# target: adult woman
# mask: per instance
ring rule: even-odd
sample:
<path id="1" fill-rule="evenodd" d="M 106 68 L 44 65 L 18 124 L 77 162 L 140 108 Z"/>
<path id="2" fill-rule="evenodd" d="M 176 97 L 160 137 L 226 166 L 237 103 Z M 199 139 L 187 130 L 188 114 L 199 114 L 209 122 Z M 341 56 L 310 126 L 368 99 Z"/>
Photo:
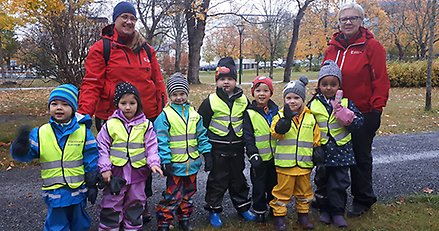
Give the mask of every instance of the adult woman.
<path id="1" fill-rule="evenodd" d="M 99 132 L 102 125 L 115 110 L 115 107 L 113 102 L 116 84 L 120 82 L 129 82 L 138 89 L 146 117 L 152 121 L 160 114 L 166 102 L 165 85 L 156 56 L 155 52 L 152 47 L 148 45 L 143 37 L 135 29 L 136 19 L 136 11 L 133 5 L 128 2 L 120 2 L 114 7 L 113 14 L 113 24 L 106 26 L 102 31 L 102 39 L 93 44 L 90 49 L 85 62 L 85 68 L 86 72 L 80 90 L 78 112 L 82 114 L 95 115 L 96 127 Z M 152 196 L 151 184 L 152 180 L 151 175 L 148 179 L 145 190 L 147 197 Z M 144 220 L 149 221 L 149 213 L 145 207 Z"/>
<path id="2" fill-rule="evenodd" d="M 368 210 L 377 200 L 372 187 L 372 158 L 371 149 L 374 136 L 380 125 L 382 109 L 386 104 L 388 98 L 390 83 L 387 73 L 386 66 L 386 53 L 384 48 L 379 42 L 375 40 L 373 34 L 363 27 L 364 11 L 361 6 L 355 3 L 349 3 L 341 6 L 338 16 L 340 31 L 334 34 L 325 53 L 325 60 L 331 59 L 337 63 L 342 72 L 342 86 L 345 97 L 353 100 L 358 109 L 363 113 L 365 120 L 362 128 L 352 132 L 353 148 L 357 165 L 351 168 L 351 190 L 353 197 L 353 207 L 348 213 L 349 216 L 359 216 Z"/>
<path id="3" fill-rule="evenodd" d="M 148 119 L 153 120 L 159 115 L 166 101 L 165 87 L 164 82 L 156 56 L 152 47 L 148 45 L 143 37 L 135 29 L 135 25 L 137 20 L 135 9 L 131 3 L 127 2 L 120 2 L 115 7 L 113 13 L 113 19 L 114 23 L 105 27 L 102 31 L 102 39 L 91 46 L 90 50 L 85 62 L 85 68 L 86 72 L 80 89 L 79 104 L 78 112 L 84 114 L 95 115 L 97 127 L 98 131 L 103 122 L 114 112 L 115 108 L 113 102 L 115 87 L 118 82 L 129 82 L 139 90 L 142 103 L 144 109 L 144 113 Z M 109 41 L 109 47 L 105 50 L 105 40 Z M 104 56 L 109 54 L 108 61 Z"/>

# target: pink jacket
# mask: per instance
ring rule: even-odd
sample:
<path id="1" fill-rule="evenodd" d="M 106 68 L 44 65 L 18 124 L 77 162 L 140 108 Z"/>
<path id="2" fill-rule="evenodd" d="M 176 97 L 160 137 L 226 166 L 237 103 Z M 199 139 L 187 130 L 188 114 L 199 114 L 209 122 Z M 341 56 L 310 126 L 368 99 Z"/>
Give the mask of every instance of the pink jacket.
<path id="1" fill-rule="evenodd" d="M 145 181 L 150 171 L 147 167 L 136 169 L 132 167 L 130 163 L 128 163 L 122 167 L 113 166 L 110 160 L 110 155 L 109 153 L 112 142 L 112 140 L 108 133 L 107 124 L 105 124 L 101 129 L 97 136 L 97 140 L 99 153 L 98 166 L 101 173 L 110 170 L 112 171 L 113 176 L 122 176 L 127 182 L 127 184 L 132 184 Z M 147 163 L 150 168 L 153 166 L 160 166 L 160 159 L 158 155 L 158 146 L 155 131 L 154 133 L 152 122 L 145 135 L 145 139 L 144 137 L 145 144 Z M 148 120 L 143 113 L 134 117 L 134 118 L 129 121 L 123 114 L 121 110 L 117 109 L 110 118 L 119 118 L 124 124 L 129 133 L 134 125 L 135 126 Z"/>

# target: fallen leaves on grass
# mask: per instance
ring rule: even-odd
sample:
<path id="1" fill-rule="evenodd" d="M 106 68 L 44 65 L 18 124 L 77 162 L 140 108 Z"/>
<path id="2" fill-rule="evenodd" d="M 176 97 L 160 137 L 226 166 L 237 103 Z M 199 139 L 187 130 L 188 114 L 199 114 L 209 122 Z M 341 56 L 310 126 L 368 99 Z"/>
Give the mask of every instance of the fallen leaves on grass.
<path id="1" fill-rule="evenodd" d="M 423 190 L 424 193 L 429 194 L 433 193 L 434 190 L 427 187 L 426 186 Z"/>
<path id="2" fill-rule="evenodd" d="M 0 142 L 0 147 L 4 147 L 8 148 L 10 146 L 11 142 L 6 143 L 1 141 Z"/>
<path id="3" fill-rule="evenodd" d="M 405 204 L 405 197 L 403 197 L 401 196 L 397 202 L 396 200 L 396 204 L 402 205 Z"/>

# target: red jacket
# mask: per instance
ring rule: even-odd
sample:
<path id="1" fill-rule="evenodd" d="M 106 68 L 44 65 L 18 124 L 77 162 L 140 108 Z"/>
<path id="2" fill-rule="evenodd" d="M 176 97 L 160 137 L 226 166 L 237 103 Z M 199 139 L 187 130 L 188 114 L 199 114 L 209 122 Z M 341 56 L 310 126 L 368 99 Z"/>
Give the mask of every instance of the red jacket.
<path id="1" fill-rule="evenodd" d="M 116 83 L 123 81 L 131 83 L 138 89 L 146 117 L 150 119 L 158 116 L 166 102 L 165 86 L 162 74 L 156 57 L 156 53 L 151 46 L 152 60 L 148 59 L 147 52 L 142 48 L 138 53 L 118 42 L 121 38 L 119 36 L 113 25 L 109 25 L 102 30 L 102 37 L 108 38 L 111 42 L 111 49 L 109 61 L 106 66 L 103 55 L 103 40 L 99 40 L 91 46 L 85 62 L 85 74 L 80 88 L 78 113 L 93 115 L 101 119 L 107 120 L 115 110 L 113 102 Z"/>
<path id="2" fill-rule="evenodd" d="M 360 27 L 360 31 L 357 38 L 347 44 L 344 40 L 342 32 L 335 33 L 333 36 L 325 53 L 325 60 L 331 59 L 337 63 L 342 72 L 342 87 L 344 92 L 344 96 L 352 100 L 359 110 L 363 113 L 371 112 L 374 109 L 380 111 L 386 106 L 390 87 L 390 83 L 386 68 L 386 52 L 383 47 L 366 28 Z M 342 43 L 346 43 L 345 47 Z"/>

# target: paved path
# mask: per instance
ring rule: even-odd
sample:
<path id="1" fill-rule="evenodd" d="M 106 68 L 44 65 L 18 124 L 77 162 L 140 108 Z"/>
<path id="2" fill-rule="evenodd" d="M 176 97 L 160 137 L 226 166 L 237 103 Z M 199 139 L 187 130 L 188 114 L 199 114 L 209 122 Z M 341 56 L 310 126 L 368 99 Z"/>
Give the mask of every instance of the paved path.
<path id="1" fill-rule="evenodd" d="M 376 193 L 380 201 L 387 201 L 400 196 L 421 192 L 423 188 L 428 187 L 437 192 L 439 188 L 439 173 L 438 169 L 439 163 L 439 132 L 404 135 L 394 135 L 375 138 L 373 153 L 374 157 L 374 185 Z M 0 218 L 0 230 L 16 230 L 20 231 L 31 230 L 42 230 L 43 224 L 47 210 L 41 198 L 39 172 L 39 167 L 30 167 L 22 169 L 15 168 L 9 171 L 0 171 Z M 207 213 L 202 208 L 205 189 L 206 173 L 200 171 L 198 185 L 199 190 L 194 199 L 196 203 L 196 211 L 193 218 L 196 227 L 202 227 L 207 225 Z M 154 196 L 149 199 L 151 211 L 160 198 L 161 192 L 165 186 L 164 178 L 154 177 Z M 227 195 L 224 203 L 225 211 L 222 219 L 236 219 L 236 214 Z M 98 216 L 98 206 L 89 206 L 89 211 L 96 224 Z M 155 220 L 143 229 L 150 231 L 155 224 Z M 248 175 L 248 165 L 245 173 Z"/>

